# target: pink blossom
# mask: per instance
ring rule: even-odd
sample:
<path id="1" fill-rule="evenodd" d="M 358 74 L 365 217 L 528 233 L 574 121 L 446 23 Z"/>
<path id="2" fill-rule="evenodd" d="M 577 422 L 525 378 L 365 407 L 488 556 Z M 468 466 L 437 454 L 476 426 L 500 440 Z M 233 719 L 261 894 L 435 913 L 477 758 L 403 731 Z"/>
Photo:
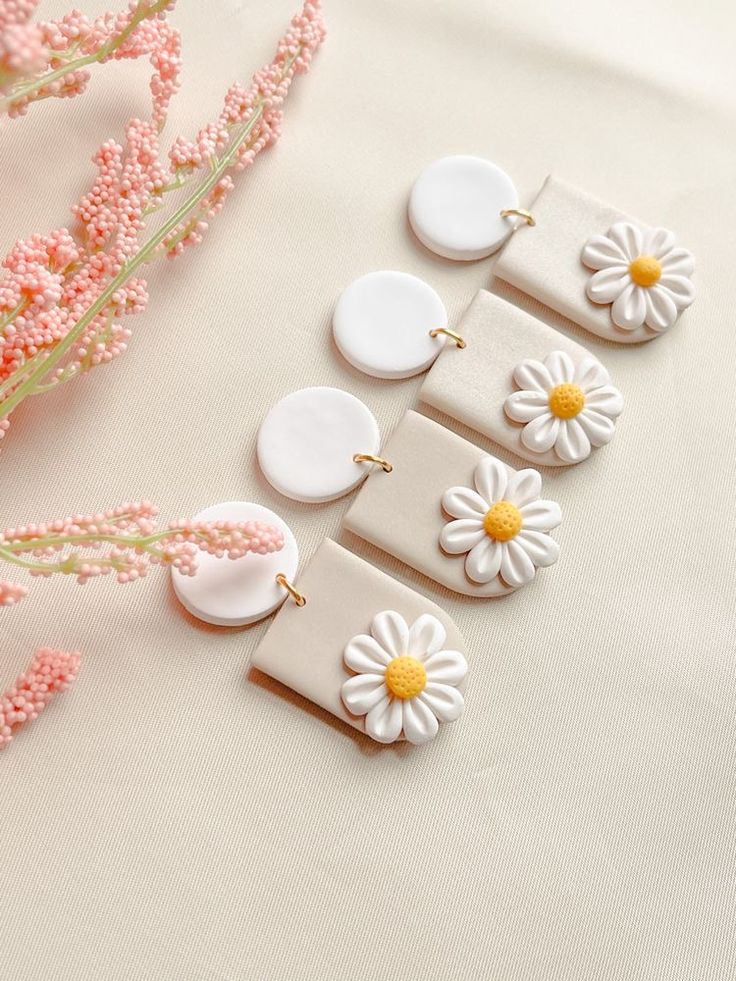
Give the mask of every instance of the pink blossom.
<path id="1" fill-rule="evenodd" d="M 153 101 L 153 119 L 160 127 L 163 123 L 170 100 L 178 87 L 181 67 L 181 46 L 179 33 L 165 19 L 177 0 L 131 0 L 126 8 L 118 13 L 108 12 L 91 21 L 76 8 L 55 21 L 31 21 L 36 4 L 35 0 L 4 0 L 0 16 L 0 96 L 0 108 L 13 116 L 23 115 L 32 102 L 51 97 L 66 98 L 79 94 L 85 90 L 91 74 L 87 66 L 96 63 L 148 56 L 154 71 L 150 85 Z"/>
<path id="2" fill-rule="evenodd" d="M 24 586 L 4 580 L 0 580 L 0 606 L 11 606 L 16 604 L 27 595 L 27 590 Z"/>
<path id="3" fill-rule="evenodd" d="M 66 690 L 75 679 L 79 669 L 81 658 L 79 652 L 68 652 L 44 648 L 37 651 L 32 662 L 25 672 L 18 677 L 14 685 L 0 695 L 0 750 L 11 742 L 16 730 L 23 725 L 36 719 L 50 703 L 55 695 Z"/>
<path id="4" fill-rule="evenodd" d="M 176 139 L 165 157 L 160 154 L 158 128 L 152 123 L 134 119 L 128 125 L 124 145 L 109 139 L 95 153 L 96 180 L 73 210 L 79 228 L 73 233 L 65 229 L 17 242 L 3 262 L 7 274 L 0 282 L 0 420 L 6 420 L 25 397 L 65 382 L 117 357 L 126 350 L 132 332 L 120 319 L 144 311 L 149 297 L 142 267 L 159 256 L 177 257 L 186 247 L 198 244 L 234 187 L 234 175 L 248 167 L 262 150 L 275 142 L 281 134 L 284 101 L 294 76 L 306 71 L 325 34 L 319 0 L 305 3 L 278 45 L 273 63 L 256 73 L 249 89 L 236 82 L 227 91 L 218 119 L 202 128 L 194 140 Z M 57 26 L 60 33 L 47 35 L 54 44 L 72 36 L 93 47 L 101 41 L 97 34 L 119 29 L 121 23 L 110 14 L 101 26 L 87 25 L 81 16 Z M 146 236 L 149 216 L 170 204 L 169 192 L 183 189 L 190 194 L 176 210 L 171 206 L 156 223 L 156 230 Z"/>
<path id="5" fill-rule="evenodd" d="M 204 522 L 182 519 L 172 522 L 163 529 L 157 529 L 157 509 L 148 501 L 125 503 L 107 511 L 86 515 L 78 514 L 62 519 L 10 528 L 0 532 L 0 560 L 22 565 L 33 576 L 49 576 L 55 573 L 75 576 L 81 585 L 98 576 L 114 574 L 119 583 L 128 583 L 144 577 L 151 565 L 169 565 L 188 577 L 196 573 L 198 552 L 236 560 L 248 554 L 265 555 L 280 551 L 285 543 L 280 529 L 259 521 L 237 522 Z M 25 588 L 0 581 L 0 603 L 10 605 L 25 596 Z"/>

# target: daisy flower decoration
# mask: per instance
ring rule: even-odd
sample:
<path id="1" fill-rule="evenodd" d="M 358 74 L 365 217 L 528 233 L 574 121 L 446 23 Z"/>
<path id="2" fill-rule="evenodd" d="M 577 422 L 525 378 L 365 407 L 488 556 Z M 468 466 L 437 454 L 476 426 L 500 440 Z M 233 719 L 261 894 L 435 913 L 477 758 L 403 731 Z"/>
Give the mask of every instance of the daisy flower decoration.
<path id="1" fill-rule="evenodd" d="M 499 460 L 487 455 L 479 461 L 474 473 L 474 488 L 460 486 L 449 489 L 442 498 L 442 507 L 453 519 L 443 527 L 439 540 L 442 550 L 453 555 L 466 554 L 465 571 L 471 581 L 484 585 L 497 577 L 508 587 L 519 588 L 532 580 L 538 568 L 552 565 L 559 556 L 559 547 L 548 533 L 562 522 L 560 508 L 556 502 L 540 499 L 542 477 L 532 468 L 511 473 Z"/>
<path id="2" fill-rule="evenodd" d="M 439 724 L 454 721 L 460 716 L 464 706 L 463 696 L 457 687 L 467 675 L 467 664 L 462 652 L 444 649 L 447 633 L 441 622 L 431 614 L 423 614 L 409 626 L 401 615 L 393 611 L 383 611 L 374 616 L 369 634 L 360 634 L 350 640 L 344 651 L 344 663 L 356 674 L 343 683 L 340 696 L 349 712 L 357 716 L 364 716 L 367 735 L 381 743 L 392 743 L 403 737 L 413 745 L 431 741 L 438 732 Z"/>
<path id="3" fill-rule="evenodd" d="M 643 229 L 629 222 L 616 222 L 605 235 L 595 235 L 586 242 L 581 256 L 584 265 L 596 271 L 588 281 L 586 292 L 589 299 L 596 304 L 612 304 L 611 315 L 614 325 L 631 332 L 645 325 L 654 333 L 661 333 L 671 328 L 681 312 L 694 301 L 695 291 L 691 278 L 694 272 L 694 259 L 690 252 L 675 245 L 675 234 L 663 228 Z"/>
<path id="4" fill-rule="evenodd" d="M 591 449 L 608 443 L 614 435 L 616 419 L 623 410 L 623 400 L 619 391 L 612 385 L 607 371 L 595 357 L 587 356 L 576 367 L 569 355 L 560 351 L 552 351 L 543 362 L 525 359 L 514 368 L 513 377 L 520 390 L 507 397 L 504 404 L 506 415 L 516 422 L 525 424 L 519 437 L 525 447 L 534 453 L 543 453 L 553 448 L 560 460 L 567 464 L 577 463 L 589 456 Z"/>

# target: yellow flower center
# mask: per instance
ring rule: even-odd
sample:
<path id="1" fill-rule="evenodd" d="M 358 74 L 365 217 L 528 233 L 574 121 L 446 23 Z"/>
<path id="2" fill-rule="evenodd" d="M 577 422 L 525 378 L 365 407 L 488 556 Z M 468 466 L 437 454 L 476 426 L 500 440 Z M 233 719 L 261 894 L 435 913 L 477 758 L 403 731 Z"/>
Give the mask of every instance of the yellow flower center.
<path id="1" fill-rule="evenodd" d="M 585 396 L 583 391 L 579 386 L 569 383 L 563 383 L 553 388 L 549 393 L 548 404 L 551 412 L 560 419 L 570 419 L 578 415 L 585 406 Z"/>
<path id="2" fill-rule="evenodd" d="M 404 700 L 415 697 L 423 691 L 427 682 L 426 670 L 423 664 L 417 659 L 411 656 L 406 655 L 395 658 L 391 661 L 386 669 L 385 682 L 388 689 L 395 697 Z"/>
<path id="3" fill-rule="evenodd" d="M 515 537 L 522 530 L 523 520 L 521 513 L 517 507 L 508 501 L 503 500 L 494 504 L 486 514 L 483 521 L 484 529 L 489 536 L 497 541 L 506 542 Z"/>
<path id="4" fill-rule="evenodd" d="M 662 276 L 662 266 L 658 259 L 650 255 L 640 255 L 629 264 L 629 273 L 633 282 L 642 287 L 650 287 L 656 284 Z"/>

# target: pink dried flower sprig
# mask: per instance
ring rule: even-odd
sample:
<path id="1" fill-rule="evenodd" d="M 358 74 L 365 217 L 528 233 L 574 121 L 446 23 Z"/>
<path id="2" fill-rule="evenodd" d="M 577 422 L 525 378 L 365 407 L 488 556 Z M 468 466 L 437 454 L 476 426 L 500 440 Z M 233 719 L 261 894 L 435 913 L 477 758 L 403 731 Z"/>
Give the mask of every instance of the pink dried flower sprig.
<path id="1" fill-rule="evenodd" d="M 23 674 L 18 677 L 14 685 L 0 695 L 0 749 L 6 747 L 19 727 L 36 719 L 41 712 L 47 707 L 57 693 L 65 691 L 77 676 L 81 658 L 79 652 L 68 652 L 44 648 L 37 651 L 32 662 Z"/>
<path id="2" fill-rule="evenodd" d="M 312 56 L 326 34 L 319 1 L 306 2 L 279 43 L 273 63 L 255 74 L 249 89 L 237 83 L 230 88 L 216 123 L 206 126 L 194 141 L 176 140 L 165 160 L 160 159 L 157 130 L 153 125 L 135 119 L 129 123 L 125 148 L 112 141 L 103 144 L 94 158 L 99 172 L 95 183 L 73 211 L 82 229 L 77 237 L 64 229 L 16 243 L 2 264 L 8 274 L 0 282 L 0 434 L 10 415 L 27 396 L 40 394 L 113 359 L 125 350 L 131 333 L 120 319 L 144 311 L 148 297 L 146 280 L 140 277 L 141 268 L 159 256 L 177 256 L 188 246 L 198 243 L 234 185 L 232 175 L 247 168 L 261 151 L 280 136 L 283 103 L 294 76 L 307 71 Z M 191 187 L 191 191 L 167 218 L 162 210 L 170 203 L 169 192 Z M 140 239 L 150 221 L 159 224 L 142 243 Z"/>
<path id="3" fill-rule="evenodd" d="M 0 560 L 27 570 L 32 576 L 74 575 L 81 585 L 94 577 L 114 574 L 119 583 L 129 583 L 145 576 L 151 565 L 167 565 L 190 577 L 197 572 L 197 556 L 200 551 L 235 560 L 250 553 L 264 555 L 280 551 L 284 543 L 280 529 L 259 521 L 239 523 L 230 521 L 204 522 L 182 519 L 172 522 L 164 529 L 157 529 L 155 518 L 158 511 L 149 501 L 126 503 L 104 512 L 90 515 L 77 515 L 64 519 L 7 529 L 0 533 Z M 2 580 L 0 584 L 0 605 L 13 605 L 25 595 L 25 588 Z"/>
<path id="4" fill-rule="evenodd" d="M 35 21 L 31 18 L 39 0 L 4 0 L 0 4 L 0 113 L 6 112 L 12 117 L 24 114 L 31 103 L 53 97 L 68 98 L 84 92 L 90 77 L 88 67 L 95 63 L 148 56 L 154 71 L 150 84 L 153 101 L 153 117 L 159 127 L 163 124 L 171 97 L 178 88 L 181 68 L 181 41 L 179 32 L 170 26 L 166 18 L 177 0 L 131 0 L 125 9 L 117 13 L 107 12 L 91 21 L 76 8 L 55 21 Z"/>

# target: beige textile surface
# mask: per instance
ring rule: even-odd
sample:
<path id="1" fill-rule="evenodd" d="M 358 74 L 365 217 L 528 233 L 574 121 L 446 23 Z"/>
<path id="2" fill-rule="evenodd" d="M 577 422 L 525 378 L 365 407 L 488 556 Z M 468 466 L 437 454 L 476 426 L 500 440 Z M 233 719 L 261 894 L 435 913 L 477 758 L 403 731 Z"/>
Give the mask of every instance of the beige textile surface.
<path id="1" fill-rule="evenodd" d="M 232 631 L 203 627 L 181 612 L 162 574 L 135 586 L 38 582 L 20 608 L 1 613 L 0 678 L 11 681 L 40 643 L 82 648 L 86 662 L 76 685 L 0 757 L 0 978 L 4 981 L 598 981 L 724 981 L 735 976 L 734 433 L 736 158 L 736 10 L 731 0 L 623 0 L 493 3 L 488 0 L 330 0 L 330 36 L 310 77 L 300 79 L 287 108 L 283 141 L 247 174 L 201 248 L 151 273 L 151 303 L 123 360 L 19 412 L 0 459 L 2 525 L 149 497 L 171 518 L 228 498 L 256 499 L 287 518 L 307 558 L 329 534 L 446 607 L 466 637 L 471 668 L 466 713 L 453 736 L 412 753 L 382 750 L 281 689 L 247 680 L 248 657 L 267 625 Z M 509 598 L 480 604 L 440 589 L 338 528 L 349 500 L 315 507 L 290 503 L 268 488 L 255 466 L 256 427 L 269 404 L 299 386 L 334 383 L 366 400 L 387 433 L 414 401 L 421 379 L 379 382 L 362 377 L 339 358 L 328 334 L 332 304 L 347 282 L 372 269 L 397 268 L 422 276 L 440 292 L 454 325 L 478 288 L 490 284 L 492 261 L 460 265 L 435 258 L 413 240 L 404 217 L 407 192 L 421 166 L 447 152 L 478 152 L 507 169 L 527 203 L 550 171 L 643 220 L 670 226 L 696 255 L 698 300 L 668 336 L 638 348 L 607 346 L 504 286 L 497 290 L 601 354 L 627 401 L 613 443 L 581 466 L 545 474 L 545 486 L 563 508 L 558 565 Z M 2 243 L 66 222 L 69 206 L 91 179 L 90 153 L 147 107 L 146 73 L 141 65 L 109 65 L 96 72 L 89 94 L 68 104 L 44 104 L 0 133 Z M 181 0 L 174 19 L 184 30 L 187 75 L 166 131 L 190 133 L 215 113 L 228 82 L 266 61 L 295 0 Z M 56 15 L 69 5 L 55 0 L 41 10 Z M 477 439 L 514 466 L 519 461 Z"/>

